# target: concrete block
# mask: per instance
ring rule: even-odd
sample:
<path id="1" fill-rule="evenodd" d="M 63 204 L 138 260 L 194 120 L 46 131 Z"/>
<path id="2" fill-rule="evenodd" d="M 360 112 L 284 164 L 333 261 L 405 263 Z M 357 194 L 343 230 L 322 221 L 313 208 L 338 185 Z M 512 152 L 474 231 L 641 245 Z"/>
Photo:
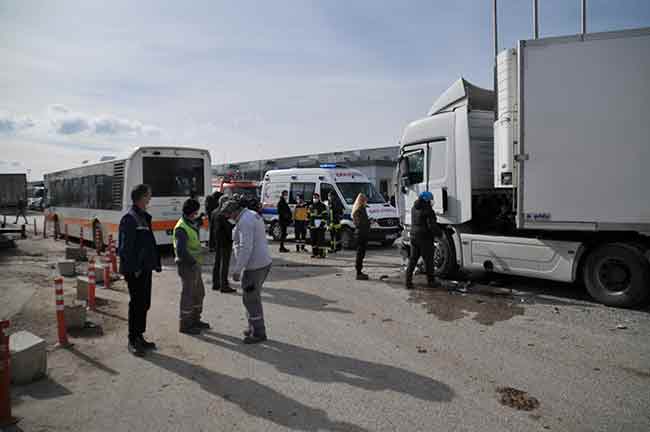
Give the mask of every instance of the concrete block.
<path id="1" fill-rule="evenodd" d="M 64 305 L 65 324 L 67 329 L 79 329 L 84 327 L 86 322 L 86 307 L 84 303 L 75 302 L 75 304 L 71 305 Z"/>
<path id="2" fill-rule="evenodd" d="M 65 250 L 66 254 L 66 259 L 72 259 L 78 261 L 83 261 L 87 260 L 87 258 L 86 249 L 82 249 L 79 247 L 72 246 L 72 247 L 68 246 Z"/>
<path id="3" fill-rule="evenodd" d="M 71 259 L 67 259 L 65 260 L 61 260 L 57 262 L 58 271 L 61 276 L 70 277 L 75 276 L 75 261 Z"/>
<path id="4" fill-rule="evenodd" d="M 105 265 L 101 263 L 96 263 L 95 266 L 96 280 L 96 284 L 102 284 L 104 279 L 104 269 Z"/>
<path id="5" fill-rule="evenodd" d="M 77 277 L 77 300 L 82 300 L 87 301 L 88 299 L 88 284 L 89 286 L 88 278 L 85 276 L 81 276 Z"/>
<path id="6" fill-rule="evenodd" d="M 47 359 L 46 344 L 44 340 L 37 336 L 26 331 L 20 331 L 10 335 L 10 359 L 11 381 L 15 384 L 27 384 L 44 377 L 47 371 Z"/>

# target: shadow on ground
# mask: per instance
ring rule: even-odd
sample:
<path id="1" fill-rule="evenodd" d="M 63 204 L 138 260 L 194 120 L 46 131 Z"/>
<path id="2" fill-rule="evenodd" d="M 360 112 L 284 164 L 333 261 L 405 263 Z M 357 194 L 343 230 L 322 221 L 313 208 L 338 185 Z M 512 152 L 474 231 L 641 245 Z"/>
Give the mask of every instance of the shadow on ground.
<path id="1" fill-rule="evenodd" d="M 53 380 L 49 377 L 45 377 L 45 378 L 27 385 L 17 386 L 12 386 L 11 391 L 12 405 L 18 405 L 24 402 L 28 398 L 38 400 L 48 400 L 70 395 L 73 393 L 64 386 Z"/>
<path id="2" fill-rule="evenodd" d="M 351 315 L 351 311 L 331 306 L 338 301 L 324 298 L 317 295 L 304 292 L 303 291 L 280 288 L 263 287 L 262 296 L 263 302 L 278 305 L 294 308 L 316 311 L 342 313 Z"/>
<path id="3" fill-rule="evenodd" d="M 206 391 L 237 405 L 249 415 L 264 419 L 284 427 L 305 431 L 318 431 L 322 430 L 337 431 L 364 432 L 365 428 L 346 422 L 341 422 L 330 419 L 326 411 L 308 406 L 273 389 L 248 378 L 235 378 L 177 358 L 158 353 L 152 353 L 144 359 L 155 365 L 178 375 L 186 379 L 196 382 Z"/>
<path id="4" fill-rule="evenodd" d="M 434 402 L 450 402 L 454 396 L 454 391 L 447 385 L 429 377 L 396 367 L 318 351 L 282 342 L 270 340 L 257 346 L 242 345 L 241 340 L 232 336 L 211 331 L 207 331 L 196 338 L 274 366 L 279 372 L 296 376 L 318 383 L 343 383 L 369 391 L 392 391 L 409 395 L 418 399 Z"/>

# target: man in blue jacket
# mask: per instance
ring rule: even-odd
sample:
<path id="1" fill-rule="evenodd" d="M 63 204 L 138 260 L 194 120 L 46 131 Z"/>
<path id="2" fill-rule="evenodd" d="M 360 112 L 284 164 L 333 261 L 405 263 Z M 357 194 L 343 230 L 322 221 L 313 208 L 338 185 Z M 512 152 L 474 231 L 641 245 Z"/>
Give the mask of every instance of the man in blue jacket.
<path id="1" fill-rule="evenodd" d="M 146 318 L 151 302 L 152 271 L 161 272 L 161 262 L 151 224 L 152 217 L 145 211 L 151 198 L 151 188 L 147 185 L 141 184 L 134 187 L 131 193 L 133 205 L 120 221 L 119 238 L 120 273 L 123 274 L 127 283 L 130 297 L 128 316 L 129 333 L 128 340 L 128 350 L 136 356 L 144 356 L 147 350 L 156 349 L 155 343 L 144 340 L 143 334 L 146 329 Z"/>

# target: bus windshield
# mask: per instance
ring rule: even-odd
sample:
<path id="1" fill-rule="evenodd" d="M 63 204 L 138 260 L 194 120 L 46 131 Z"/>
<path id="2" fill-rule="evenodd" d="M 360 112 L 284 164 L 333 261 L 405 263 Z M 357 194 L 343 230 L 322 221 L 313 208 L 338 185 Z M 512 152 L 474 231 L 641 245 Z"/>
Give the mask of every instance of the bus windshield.
<path id="1" fill-rule="evenodd" d="M 350 183 L 341 183 L 337 182 L 336 184 L 340 190 L 347 204 L 353 204 L 358 194 L 362 193 L 367 196 L 369 204 L 381 204 L 386 203 L 384 199 L 376 190 L 372 183 L 364 183 L 360 182 Z"/>
<path id="2" fill-rule="evenodd" d="M 194 194 L 201 197 L 205 194 L 204 187 L 204 160 L 200 158 L 179 158 L 157 157 L 143 157 L 143 183 L 148 184 L 152 190 L 152 196 L 156 197 L 187 196 Z"/>

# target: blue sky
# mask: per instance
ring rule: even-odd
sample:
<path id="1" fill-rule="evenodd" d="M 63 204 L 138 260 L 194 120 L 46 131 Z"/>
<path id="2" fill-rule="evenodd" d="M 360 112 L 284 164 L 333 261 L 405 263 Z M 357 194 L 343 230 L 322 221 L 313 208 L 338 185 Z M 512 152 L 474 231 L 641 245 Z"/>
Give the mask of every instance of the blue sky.
<path id="1" fill-rule="evenodd" d="M 405 124 L 425 114 L 434 99 L 461 75 L 479 86 L 492 87 L 491 0 L 366 1 L 362 0 L 189 1 L 1 1 L 0 6 L 0 170 L 9 165 L 22 164 L 36 179 L 46 172 L 72 166 L 83 160 L 122 153 L 138 145 L 188 145 L 210 148 L 214 163 L 337 150 L 378 147 L 396 144 Z M 588 0 L 588 31 L 603 31 L 650 26 L 650 0 Z M 532 0 L 499 0 L 499 47 L 514 47 L 517 40 L 532 37 Z M 539 0 L 541 36 L 576 34 L 579 29 L 579 0 Z"/>

